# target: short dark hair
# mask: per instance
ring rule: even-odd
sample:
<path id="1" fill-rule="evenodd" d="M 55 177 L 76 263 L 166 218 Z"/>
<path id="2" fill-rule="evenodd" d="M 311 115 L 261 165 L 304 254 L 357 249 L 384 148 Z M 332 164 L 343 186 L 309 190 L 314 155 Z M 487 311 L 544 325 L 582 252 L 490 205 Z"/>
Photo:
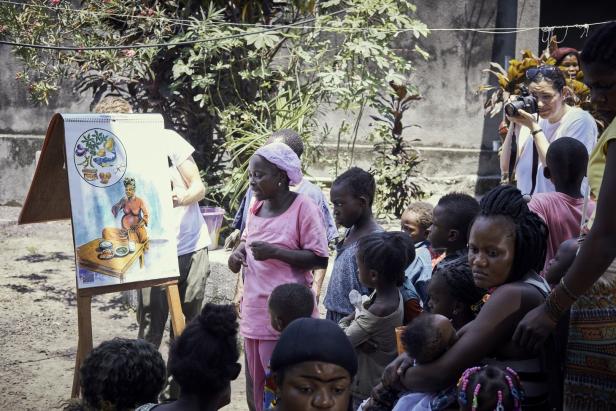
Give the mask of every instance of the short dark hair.
<path id="1" fill-rule="evenodd" d="M 140 405 L 152 402 L 157 402 L 157 397 L 165 384 L 165 364 L 160 353 L 152 344 L 140 339 L 132 339 L 117 338 L 104 342 L 92 350 L 83 363 L 80 370 L 82 395 L 85 405 L 94 409 L 102 409 L 105 403 L 112 404 L 116 411 L 131 410 Z"/>
<path id="2" fill-rule="evenodd" d="M 482 199 L 480 205 L 481 209 L 480 216 L 489 217 L 502 216 L 511 221 L 514 227 L 515 241 L 513 262 L 511 272 L 506 282 L 517 281 L 532 270 L 539 272 L 543 267 L 545 260 L 547 246 L 548 228 L 542 219 L 536 214 L 529 210 L 527 202 L 517 188 L 507 185 L 503 185 L 490 190 Z"/>
<path id="3" fill-rule="evenodd" d="M 449 290 L 450 295 L 457 301 L 469 307 L 470 308 L 480 302 L 487 291 L 475 285 L 472 272 L 466 257 L 463 258 L 459 258 L 448 263 L 439 265 L 433 275 L 433 278 L 437 276 L 442 276 Z"/>
<path id="4" fill-rule="evenodd" d="M 420 364 L 426 364 L 435 360 L 445 353 L 449 347 L 449 341 L 446 341 L 439 328 L 434 325 L 435 315 L 424 312 L 410 322 L 406 327 L 401 337 L 404 349 L 410 357 L 415 359 Z"/>
<path id="5" fill-rule="evenodd" d="M 369 269 L 373 269 L 381 275 L 387 280 L 393 283 L 397 286 L 401 286 L 405 278 L 404 274 L 405 270 L 415 258 L 415 252 L 413 240 L 409 235 L 400 231 L 392 232 L 377 232 L 363 237 L 358 241 L 357 255 Z"/>
<path id="6" fill-rule="evenodd" d="M 586 174 L 589 157 L 585 146 L 579 141 L 571 137 L 561 137 L 550 144 L 546 156 L 546 164 L 552 174 L 561 181 L 568 182 L 572 182 L 581 181 Z"/>
<path id="7" fill-rule="evenodd" d="M 303 141 L 301 137 L 295 130 L 289 129 L 281 129 L 272 133 L 268 140 L 269 142 L 273 141 L 277 139 L 282 139 L 282 142 L 291 148 L 296 154 L 300 159 L 304 151 L 304 145 Z"/>
<path id="8" fill-rule="evenodd" d="M 439 206 L 447 209 L 447 218 L 450 228 L 455 229 L 459 231 L 463 239 L 468 239 L 468 235 L 471 224 L 479 213 L 479 203 L 475 198 L 467 194 L 457 192 L 453 192 L 445 195 L 439 199 L 437 206 Z"/>
<path id="9" fill-rule="evenodd" d="M 549 65 L 544 65 L 540 67 L 555 68 L 552 70 L 540 70 L 530 82 L 531 83 L 538 83 L 544 80 L 552 84 L 552 88 L 561 94 L 566 84 L 565 75 L 561 69 L 557 67 Z"/>
<path id="10" fill-rule="evenodd" d="M 314 296 L 312 292 L 307 286 L 297 283 L 288 283 L 277 286 L 270 295 L 268 304 L 271 311 L 283 318 L 286 324 L 291 323 L 294 319 L 311 317 L 314 310 Z"/>
<path id="11" fill-rule="evenodd" d="M 616 69 L 616 22 L 611 22 L 600 27 L 589 36 L 584 46 L 580 57 L 582 62 L 586 64 L 596 63 L 600 63 Z"/>
<path id="12" fill-rule="evenodd" d="M 412 203 L 405 209 L 404 213 L 408 212 L 413 214 L 417 216 L 417 221 L 420 226 L 425 229 L 428 229 L 432 224 L 433 207 L 430 203 L 418 201 Z"/>
<path id="13" fill-rule="evenodd" d="M 182 334 L 172 342 L 169 355 L 169 372 L 175 379 L 183 392 L 203 397 L 212 396 L 224 389 L 230 381 L 236 378 L 240 366 L 237 362 L 239 358 L 237 335 L 238 324 L 234 305 L 219 305 L 208 303 L 204 307 L 200 315 L 189 322 Z"/>
<path id="14" fill-rule="evenodd" d="M 335 179 L 332 186 L 339 186 L 343 185 L 349 189 L 354 197 L 358 198 L 363 195 L 367 197 L 370 206 L 372 206 L 376 190 L 376 185 L 374 177 L 366 171 L 358 167 L 351 167 Z"/>

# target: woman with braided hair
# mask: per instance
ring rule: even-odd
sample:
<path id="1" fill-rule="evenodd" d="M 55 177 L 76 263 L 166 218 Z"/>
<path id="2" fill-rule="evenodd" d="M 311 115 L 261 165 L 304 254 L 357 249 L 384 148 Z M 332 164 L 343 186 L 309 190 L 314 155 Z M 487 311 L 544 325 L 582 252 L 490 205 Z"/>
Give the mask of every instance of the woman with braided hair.
<path id="1" fill-rule="evenodd" d="M 524 403 L 525 409 L 547 410 L 547 389 L 538 356 L 511 343 L 511 338 L 518 323 L 529 311 L 542 304 L 549 290 L 549 286 L 537 273 L 543 265 L 546 251 L 547 228 L 541 219 L 529 210 L 527 204 L 519 190 L 510 186 L 500 186 L 487 193 L 480 203 L 480 212 L 470 229 L 468 259 L 475 285 L 481 288 L 492 290 L 491 296 L 479 311 L 477 317 L 458 331 L 458 339 L 446 353 L 428 366 L 412 366 L 410 359 L 403 354 L 388 366 L 384 374 L 384 383 L 408 391 L 433 392 L 454 384 L 465 369 L 484 363 L 510 367 L 519 372 L 524 370 L 524 376 L 530 378 L 523 383 L 527 396 Z"/>
<path id="2" fill-rule="evenodd" d="M 551 293 L 545 303 L 528 313 L 518 326 L 514 338 L 519 344 L 530 349 L 537 349 L 555 328 L 558 321 L 570 307 L 571 311 L 564 388 L 564 410 L 599 410 L 612 409 L 616 401 L 616 284 L 616 219 L 613 214 L 616 204 L 616 146 L 616 140 L 616 38 L 616 22 L 604 25 L 590 36 L 581 53 L 582 68 L 585 74 L 584 82 L 591 90 L 591 101 L 609 125 L 604 131 L 590 157 L 587 173 L 592 194 L 596 197 L 597 203 L 595 214 L 588 224 L 589 231 L 571 267 Z"/>
<path id="3" fill-rule="evenodd" d="M 358 371 L 351 386 L 353 410 L 356 410 L 363 401 L 370 396 L 372 388 L 376 386 L 386 365 L 396 358 L 397 350 L 395 328 L 403 325 L 404 307 L 404 300 L 399 288 L 404 280 L 404 270 L 416 256 L 411 237 L 402 232 L 377 232 L 365 236 L 358 240 L 356 257 L 360 283 L 367 288 L 374 290 L 367 301 L 355 312 L 343 318 L 339 323 L 356 351 L 358 359 Z"/>

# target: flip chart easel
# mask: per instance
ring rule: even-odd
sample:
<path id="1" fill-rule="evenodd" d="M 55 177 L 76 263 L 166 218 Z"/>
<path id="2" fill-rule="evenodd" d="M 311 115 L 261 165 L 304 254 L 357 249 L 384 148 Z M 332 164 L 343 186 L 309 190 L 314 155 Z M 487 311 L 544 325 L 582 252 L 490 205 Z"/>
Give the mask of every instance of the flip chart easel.
<path id="1" fill-rule="evenodd" d="M 30 188 L 18 220 L 18 225 L 66 219 L 72 219 L 69 185 L 65 147 L 64 122 L 62 114 L 55 114 L 51 119 L 43 145 L 41 153 Z M 80 389 L 80 375 L 79 371 L 82 363 L 93 347 L 91 311 L 91 302 L 93 296 L 102 294 L 157 286 L 165 288 L 170 312 L 171 322 L 175 335 L 180 335 L 184 328 L 185 322 L 181 307 L 177 278 L 158 279 L 87 288 L 77 288 L 78 341 L 71 397 L 78 397 Z"/>

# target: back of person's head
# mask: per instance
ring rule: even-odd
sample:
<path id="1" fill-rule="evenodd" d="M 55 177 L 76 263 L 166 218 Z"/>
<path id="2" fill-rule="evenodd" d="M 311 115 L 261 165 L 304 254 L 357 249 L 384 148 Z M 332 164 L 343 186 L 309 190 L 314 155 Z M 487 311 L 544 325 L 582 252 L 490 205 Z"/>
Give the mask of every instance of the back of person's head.
<path id="1" fill-rule="evenodd" d="M 494 410 L 513 411 L 520 411 L 522 408 L 523 392 L 519 378 L 516 372 L 512 369 L 508 367 L 504 369 L 495 366 L 487 365 L 483 367 L 473 367 L 466 370 L 462 375 L 458 382 L 458 402 L 461 410 L 466 411 L 490 411 Z"/>
<path id="2" fill-rule="evenodd" d="M 291 148 L 296 154 L 300 160 L 304 150 L 304 144 L 302 139 L 300 135 L 295 131 L 291 129 L 281 129 L 272 133 L 267 142 L 268 144 L 274 142 L 281 142 L 285 144 Z"/>
<path id="3" fill-rule="evenodd" d="M 238 323 L 234 305 L 218 305 L 209 303 L 204 306 L 200 315 L 189 322 L 182 334 L 171 343 L 168 366 L 169 372 L 181 387 L 181 392 L 204 398 L 212 398 L 228 390 L 231 381 L 237 378 L 241 367 L 238 362 L 239 356 L 237 337 Z"/>
<path id="4" fill-rule="evenodd" d="M 584 46 L 580 57 L 582 62 L 586 64 L 599 63 L 612 68 L 616 68 L 616 22 L 612 22 L 601 26 L 594 31 L 588 38 Z"/>
<path id="5" fill-rule="evenodd" d="M 455 192 L 444 195 L 444 196 L 439 199 L 437 206 L 445 210 L 447 215 L 446 219 L 450 229 L 454 229 L 459 232 L 461 240 L 467 241 L 468 233 L 472 222 L 479 212 L 479 204 L 475 198 L 467 194 Z"/>
<path id="6" fill-rule="evenodd" d="M 550 65 L 543 65 L 538 68 L 536 75 L 529 79 L 530 83 L 534 83 L 536 84 L 545 81 L 550 84 L 553 89 L 559 93 L 562 93 L 565 86 L 566 82 L 565 76 L 563 72 L 560 68 Z"/>
<path id="7" fill-rule="evenodd" d="M 437 359 L 445 353 L 455 342 L 456 332 L 451 323 L 445 316 L 424 312 L 414 319 L 407 325 L 402 334 L 401 339 L 404 349 L 410 357 L 415 359 L 418 364 L 427 364 Z"/>
<path id="8" fill-rule="evenodd" d="M 550 144 L 546 156 L 546 167 L 544 173 L 547 178 L 552 178 L 555 184 L 580 184 L 585 176 L 589 158 L 586 148 L 580 141 L 570 137 L 561 137 Z"/>
<path id="9" fill-rule="evenodd" d="M 133 113 L 132 107 L 128 101 L 121 97 L 117 96 L 107 96 L 102 99 L 95 106 L 93 110 L 94 113 Z"/>
<path id="10" fill-rule="evenodd" d="M 104 342 L 92 350 L 83 363 L 80 370 L 81 390 L 85 408 L 115 410 L 113 411 L 131 410 L 138 406 L 146 403 L 157 402 L 157 397 L 165 384 L 165 365 L 161 355 L 153 345 L 143 340 L 117 338 Z"/>
<path id="11" fill-rule="evenodd" d="M 511 272 L 506 282 L 517 281 L 532 270 L 539 272 L 544 265 L 547 247 L 548 228 L 542 219 L 536 214 L 530 211 L 526 200 L 517 188 L 507 185 L 501 185 L 489 191 L 482 199 L 480 205 L 481 210 L 479 216 L 488 218 L 495 217 L 503 217 L 511 223 L 513 234 L 515 238 L 514 254 Z"/>
<path id="12" fill-rule="evenodd" d="M 472 271 L 466 258 L 460 258 L 447 264 L 440 266 L 434 273 L 432 277 L 432 281 L 442 278 L 447 287 L 454 307 L 457 304 L 468 310 L 475 316 L 481 307 L 481 303 L 483 298 L 487 291 L 476 286 L 473 277 Z"/>
<path id="13" fill-rule="evenodd" d="M 278 331 L 281 331 L 293 321 L 299 318 L 310 318 L 314 310 L 315 299 L 313 293 L 307 286 L 297 283 L 288 283 L 277 286 L 271 293 L 268 301 L 268 305 L 271 317 L 272 327 Z"/>
<path id="14" fill-rule="evenodd" d="M 405 233 L 398 231 L 391 232 L 378 232 L 367 235 L 361 238 L 358 243 L 357 254 L 358 260 L 361 260 L 368 269 L 376 271 L 379 275 L 379 281 L 394 284 L 399 287 L 403 283 L 405 270 L 415 258 L 415 251 L 412 239 Z"/>
<path id="15" fill-rule="evenodd" d="M 356 198 L 365 197 L 369 207 L 371 207 L 373 203 L 376 190 L 376 185 L 374 177 L 368 172 L 358 167 L 351 167 L 335 179 L 331 187 L 344 187 Z"/>

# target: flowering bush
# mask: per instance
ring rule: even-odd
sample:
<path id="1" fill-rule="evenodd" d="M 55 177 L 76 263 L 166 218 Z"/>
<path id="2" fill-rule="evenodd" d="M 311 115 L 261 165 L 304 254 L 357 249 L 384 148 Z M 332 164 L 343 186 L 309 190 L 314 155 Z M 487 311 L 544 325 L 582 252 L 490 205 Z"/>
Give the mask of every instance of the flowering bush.
<path id="1" fill-rule="evenodd" d="M 196 159 L 211 189 L 212 200 L 221 203 L 224 198 L 234 204 L 245 187 L 246 159 L 272 130 L 285 127 L 294 128 L 306 137 L 309 149 L 319 130 L 317 114 L 325 105 L 359 115 L 365 106 L 373 104 L 384 81 L 404 83 L 413 65 L 390 47 L 401 28 L 416 39 L 427 34 L 427 26 L 412 17 L 416 7 L 407 0 L 331 0 L 319 2 L 300 0 L 287 1 L 215 0 L 197 2 L 108 0 L 102 1 L 84 0 L 77 9 L 67 0 L 35 0 L 23 5 L 0 3 L 0 38 L 21 43 L 73 46 L 77 50 L 49 50 L 15 47 L 13 52 L 24 64 L 24 70 L 16 75 L 28 90 L 33 101 L 43 103 L 69 80 L 74 81 L 79 92 L 91 92 L 93 105 L 109 93 L 127 98 L 137 112 L 160 112 L 166 124 L 184 135 L 197 149 Z M 423 57 L 426 53 L 415 45 L 415 50 Z M 127 48 L 136 44 L 153 47 Z M 118 46 L 105 49 L 96 46 Z"/>

